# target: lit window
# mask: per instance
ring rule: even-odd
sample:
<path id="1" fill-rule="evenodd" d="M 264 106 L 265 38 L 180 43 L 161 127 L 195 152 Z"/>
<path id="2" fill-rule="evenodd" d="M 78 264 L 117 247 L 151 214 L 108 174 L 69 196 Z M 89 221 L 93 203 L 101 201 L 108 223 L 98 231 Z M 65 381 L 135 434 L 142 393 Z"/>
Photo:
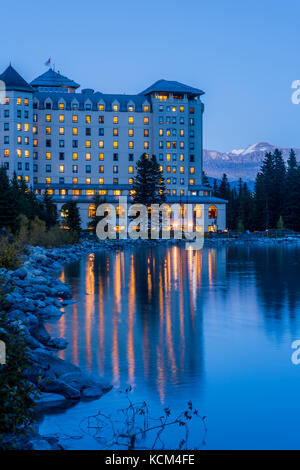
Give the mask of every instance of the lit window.
<path id="1" fill-rule="evenodd" d="M 72 117 L 72 121 L 75 123 L 79 122 L 78 121 L 78 116 L 77 115 L 73 115 Z"/>
<path id="2" fill-rule="evenodd" d="M 86 123 L 91 123 L 91 116 L 90 115 L 86 115 L 85 119 Z"/>
<path id="3" fill-rule="evenodd" d="M 32 130 L 33 134 L 37 134 L 37 127 L 35 126 L 33 126 Z"/>
<path id="4" fill-rule="evenodd" d="M 172 106 L 172 112 L 176 112 L 177 110 L 176 106 Z"/>
<path id="5" fill-rule="evenodd" d="M 144 124 L 147 125 L 149 124 L 149 117 L 144 117 Z"/>
<path id="6" fill-rule="evenodd" d="M 25 123 L 24 126 L 24 131 L 27 132 L 29 131 L 29 124 Z"/>
<path id="7" fill-rule="evenodd" d="M 214 219 L 217 218 L 217 210 L 216 206 L 210 206 L 209 209 L 209 217 L 210 219 Z"/>
<path id="8" fill-rule="evenodd" d="M 134 167 L 133 166 L 129 166 L 128 169 L 128 173 L 132 174 L 134 171 Z"/>
<path id="9" fill-rule="evenodd" d="M 21 98 L 17 98 L 17 105 L 21 105 Z"/>
<path id="10" fill-rule="evenodd" d="M 78 128 L 74 127 L 72 129 L 72 134 L 74 135 L 78 135 Z"/>
<path id="11" fill-rule="evenodd" d="M 91 153 L 86 153 L 86 160 L 91 160 Z"/>
<path id="12" fill-rule="evenodd" d="M 182 165 L 180 168 L 180 173 L 184 173 L 184 168 Z"/>
<path id="13" fill-rule="evenodd" d="M 86 148 L 91 148 L 91 141 L 89 140 L 88 139 L 85 143 Z"/>
<path id="14" fill-rule="evenodd" d="M 60 135 L 64 135 L 64 127 L 60 127 L 59 129 L 59 133 Z"/>
<path id="15" fill-rule="evenodd" d="M 190 167 L 190 174 L 194 174 L 195 172 L 195 168 L 194 167 Z"/>
<path id="16" fill-rule="evenodd" d="M 24 98 L 24 105 L 27 106 L 28 106 L 29 102 L 28 98 Z"/>
<path id="17" fill-rule="evenodd" d="M 166 157 L 167 161 L 170 161 L 171 159 L 171 155 L 169 152 Z"/>
<path id="18" fill-rule="evenodd" d="M 73 157 L 72 155 L 73 160 L 78 160 L 78 153 L 73 153 Z"/>
<path id="19" fill-rule="evenodd" d="M 180 106 L 180 112 L 184 112 L 184 106 Z"/>
<path id="20" fill-rule="evenodd" d="M 91 184 L 91 178 L 86 178 L 86 184 Z"/>
<path id="21" fill-rule="evenodd" d="M 46 152 L 46 158 L 47 160 L 51 160 L 51 152 Z"/>
<path id="22" fill-rule="evenodd" d="M 118 141 L 113 141 L 113 148 L 116 149 L 118 148 Z"/>
<path id="23" fill-rule="evenodd" d="M 149 107 L 150 106 L 146 105 L 144 107 L 144 112 L 149 112 Z"/>
<path id="24" fill-rule="evenodd" d="M 133 137 L 134 133 L 134 131 L 131 127 L 129 130 L 128 128 L 128 136 Z"/>
<path id="25" fill-rule="evenodd" d="M 65 107 L 64 103 L 60 103 L 59 105 L 59 109 L 65 109 Z"/>
<path id="26" fill-rule="evenodd" d="M 94 204 L 90 204 L 88 208 L 88 217 L 90 218 L 94 218 L 96 214 L 96 205 Z"/>
<path id="27" fill-rule="evenodd" d="M 113 130 L 113 134 L 114 136 L 118 136 L 118 128 L 114 128 Z"/>
<path id="28" fill-rule="evenodd" d="M 78 178 L 77 177 L 73 177 L 72 182 L 74 183 L 72 184 L 77 184 L 78 182 Z"/>
<path id="29" fill-rule="evenodd" d="M 113 116 L 113 122 L 114 124 L 118 124 L 118 116 Z"/>
<path id="30" fill-rule="evenodd" d="M 134 119 L 131 115 L 129 118 L 128 116 L 128 122 L 129 124 L 133 124 L 134 123 Z"/>
<path id="31" fill-rule="evenodd" d="M 104 160 L 104 153 L 99 153 L 99 160 L 102 161 Z"/>
<path id="32" fill-rule="evenodd" d="M 48 114 L 46 116 L 46 122 L 51 122 L 51 116 L 52 115 Z"/>
<path id="33" fill-rule="evenodd" d="M 113 105 L 113 111 L 116 112 L 117 112 L 119 108 L 118 109 L 118 105 Z"/>
<path id="34" fill-rule="evenodd" d="M 9 149 L 5 149 L 4 151 L 4 155 L 5 157 L 9 157 Z"/>
<path id="35" fill-rule="evenodd" d="M 99 193 L 99 195 L 106 195 L 107 194 L 107 190 L 100 190 Z"/>
<path id="36" fill-rule="evenodd" d="M 129 105 L 128 107 L 128 111 L 130 112 L 134 111 L 134 109 L 133 105 Z"/>
<path id="37" fill-rule="evenodd" d="M 25 150 L 24 155 L 25 153 L 25 158 L 29 158 L 29 150 Z"/>
<path id="38" fill-rule="evenodd" d="M 22 130 L 22 124 L 21 123 L 17 123 L 17 130 L 20 131 Z"/>
<path id="39" fill-rule="evenodd" d="M 29 181 L 29 176 L 25 176 L 24 179 L 24 180 L 27 184 Z"/>
<path id="40" fill-rule="evenodd" d="M 167 166 L 167 173 L 170 173 L 171 171 L 171 167 L 169 166 Z"/>
<path id="41" fill-rule="evenodd" d="M 21 149 L 17 149 L 17 155 L 18 157 L 22 157 L 22 150 Z"/>
<path id="42" fill-rule="evenodd" d="M 99 173 L 104 173 L 104 167 L 105 166 L 101 165 L 99 167 Z"/>
<path id="43" fill-rule="evenodd" d="M 51 177 L 48 177 L 44 180 L 46 180 L 46 184 L 50 184 L 51 182 Z"/>
<path id="44" fill-rule="evenodd" d="M 98 108 L 100 112 L 101 111 L 104 111 L 104 105 L 103 104 L 99 104 Z"/>
<path id="45" fill-rule="evenodd" d="M 123 193 L 122 192 L 121 190 L 114 190 L 113 193 L 114 195 L 119 196 Z"/>
<path id="46" fill-rule="evenodd" d="M 46 127 L 46 135 L 50 135 L 51 133 L 51 127 Z"/>
<path id="47" fill-rule="evenodd" d="M 191 178 L 189 181 L 190 186 L 191 185 L 194 185 L 194 179 Z"/>
<path id="48" fill-rule="evenodd" d="M 119 166 L 115 165 L 113 167 L 113 173 L 116 173 L 114 174 L 118 173 L 118 167 Z"/>
<path id="49" fill-rule="evenodd" d="M 133 183 L 133 178 L 129 178 L 128 181 L 128 182 L 131 186 Z"/>
<path id="50" fill-rule="evenodd" d="M 59 122 L 63 123 L 65 120 L 65 116 L 63 115 L 59 115 Z"/>
<path id="51" fill-rule="evenodd" d="M 64 165 L 60 165 L 59 167 L 59 171 L 60 173 L 64 173 Z"/>
<path id="52" fill-rule="evenodd" d="M 104 178 L 102 177 L 100 178 L 99 179 L 99 184 L 102 184 L 100 185 L 104 184 Z"/>
<path id="53" fill-rule="evenodd" d="M 99 148 L 104 148 L 104 141 L 102 140 L 98 142 L 100 143 L 98 144 L 99 146 Z"/>
<path id="54" fill-rule="evenodd" d="M 128 143 L 128 147 L 129 149 L 133 149 L 134 147 L 134 142 L 133 141 L 129 141 Z"/>
<path id="55" fill-rule="evenodd" d="M 149 143 L 150 142 L 146 141 L 144 143 L 144 149 L 149 149 Z"/>

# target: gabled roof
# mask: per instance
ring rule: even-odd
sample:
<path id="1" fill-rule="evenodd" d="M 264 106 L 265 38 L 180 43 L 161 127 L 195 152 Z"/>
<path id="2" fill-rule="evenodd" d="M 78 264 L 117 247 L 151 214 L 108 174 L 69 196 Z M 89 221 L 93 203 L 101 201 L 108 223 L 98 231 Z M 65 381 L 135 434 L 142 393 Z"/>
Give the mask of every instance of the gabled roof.
<path id="1" fill-rule="evenodd" d="M 4 82 L 5 84 L 6 90 L 23 91 L 27 92 L 31 92 L 35 91 L 32 88 L 21 76 L 10 64 L 5 71 L 0 75 L 0 80 Z"/>
<path id="2" fill-rule="evenodd" d="M 197 96 L 205 94 L 202 90 L 188 86 L 179 82 L 175 81 L 170 81 L 161 79 L 157 81 L 141 93 L 145 95 L 154 92 L 163 92 L 184 93 L 191 94 Z"/>
<path id="3" fill-rule="evenodd" d="M 50 68 L 50 69 L 32 81 L 31 84 L 34 87 L 69 87 L 78 88 L 80 85 L 72 80 L 64 76 Z"/>
<path id="4" fill-rule="evenodd" d="M 77 101 L 79 105 L 79 109 L 84 109 L 84 104 L 91 101 L 93 110 L 98 110 L 98 103 L 104 103 L 106 111 L 112 111 L 112 106 L 115 101 L 119 102 L 119 111 L 128 111 L 128 105 L 133 102 L 135 107 L 135 112 L 143 112 L 143 104 L 146 102 L 151 106 L 148 96 L 142 95 L 104 94 L 99 92 L 93 93 L 64 93 L 42 92 L 35 92 L 34 97 L 39 103 L 39 109 L 43 109 L 45 106 L 45 102 L 47 99 L 51 99 L 54 109 L 58 109 L 58 105 L 61 99 L 66 103 L 66 109 L 71 109 L 72 101 Z"/>

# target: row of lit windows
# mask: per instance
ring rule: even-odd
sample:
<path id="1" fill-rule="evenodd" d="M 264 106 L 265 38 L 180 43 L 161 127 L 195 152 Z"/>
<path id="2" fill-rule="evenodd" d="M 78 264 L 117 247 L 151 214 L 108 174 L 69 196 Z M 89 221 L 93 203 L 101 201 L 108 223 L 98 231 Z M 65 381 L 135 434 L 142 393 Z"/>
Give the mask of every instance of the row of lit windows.
<path id="1" fill-rule="evenodd" d="M 169 185 L 173 184 L 177 184 L 177 178 L 171 178 L 173 179 L 168 178 L 167 180 L 166 178 L 166 184 Z M 52 180 L 50 176 L 45 179 L 46 183 L 47 184 L 51 184 Z M 85 184 L 91 184 L 92 182 L 90 177 L 89 177 L 85 179 Z M 195 180 L 192 178 L 189 179 L 189 183 L 192 187 L 195 183 Z M 76 177 L 72 179 L 73 184 L 78 184 L 78 177 L 77 179 Z M 98 180 L 99 184 L 104 184 L 104 178 L 99 178 Z M 118 184 L 118 178 L 113 178 L 113 184 Z M 64 184 L 64 178 L 59 178 L 59 182 L 60 184 Z M 185 178 L 181 178 L 180 180 L 180 184 L 183 185 L 185 184 L 184 179 Z M 133 179 L 131 178 L 128 180 L 129 184 L 133 184 Z"/>
<path id="2" fill-rule="evenodd" d="M 85 143 L 85 148 L 92 148 L 92 144 L 91 140 L 86 140 Z M 113 140 L 113 149 L 118 149 L 119 147 L 119 141 L 115 140 L 114 142 Z M 66 147 L 65 146 L 65 141 L 60 139 L 58 143 L 60 148 Z M 145 149 L 149 149 L 150 147 L 149 141 L 144 141 L 143 148 Z M 128 149 L 134 149 L 134 141 L 129 141 L 128 144 Z M 77 139 L 72 141 L 72 145 L 73 149 L 78 147 L 78 143 Z M 99 142 L 98 140 L 98 147 L 100 148 L 104 148 L 104 140 L 100 140 Z M 47 138 L 46 143 L 46 147 L 51 147 L 52 145 L 51 140 Z M 36 147 L 38 146 L 38 140 L 34 138 L 33 142 L 33 146 Z M 181 148 L 183 148 L 182 145 Z"/>
<path id="3" fill-rule="evenodd" d="M 172 106 L 168 105 L 166 107 L 163 105 L 159 105 L 159 112 L 164 112 L 164 111 L 168 112 L 173 111 L 171 112 L 175 112 L 177 111 L 177 107 L 176 106 Z M 178 108 L 180 112 L 184 112 L 185 111 L 185 107 L 182 105 L 183 106 L 179 106 L 179 108 Z M 189 110 L 190 114 L 194 114 L 194 107 L 190 107 Z"/>
<path id="4" fill-rule="evenodd" d="M 167 173 L 175 173 L 177 172 L 177 168 L 176 166 L 170 167 L 172 166 L 167 166 L 166 169 Z M 180 166 L 179 168 L 179 172 L 182 173 L 186 172 L 185 171 L 185 167 L 184 166 Z M 191 174 L 194 174 L 195 172 L 195 167 L 190 167 L 189 170 Z"/>
<path id="5" fill-rule="evenodd" d="M 115 112 L 119 112 L 120 110 L 120 106 L 116 104 L 112 106 L 112 111 Z M 136 108 L 132 105 L 128 105 L 127 107 L 127 111 L 130 112 L 134 112 Z M 77 103 L 72 103 L 71 107 L 74 111 L 75 110 L 79 109 L 79 104 Z M 66 103 L 59 103 L 58 105 L 58 109 L 62 110 L 66 109 L 65 104 Z M 85 110 L 91 110 L 92 108 L 92 104 L 86 102 L 85 106 Z M 48 101 L 48 102 L 45 103 L 45 108 L 48 109 L 52 109 L 52 103 Z M 103 104 L 99 104 L 98 106 L 98 110 L 101 111 L 105 111 L 105 105 Z M 145 113 L 150 111 L 150 109 L 149 105 L 144 105 L 143 108 L 143 112 L 146 112 Z M 34 102 L 33 106 L 35 110 L 36 109 L 38 108 L 38 103 Z"/>
<path id="6" fill-rule="evenodd" d="M 52 122 L 52 115 L 50 114 L 46 114 L 45 118 L 46 122 Z M 119 121 L 119 116 L 113 116 L 113 123 L 118 125 Z M 134 117 L 129 115 L 128 120 L 128 124 L 134 124 Z M 86 114 L 85 118 L 85 122 L 87 123 L 91 123 L 91 116 Z M 65 116 L 63 115 L 59 115 L 59 122 L 63 123 L 64 121 L 65 123 Z M 73 115 L 72 118 L 72 122 L 77 123 L 78 121 L 78 115 Z M 149 124 L 149 117 L 145 116 L 143 119 L 144 124 L 147 125 Z M 105 116 L 101 115 L 98 120 L 99 123 L 104 124 L 104 117 Z M 35 113 L 34 117 L 34 121 L 37 122 L 38 118 L 38 117 Z"/>
<path id="7" fill-rule="evenodd" d="M 52 166 L 50 165 L 46 165 L 44 170 L 48 173 L 52 173 Z M 77 174 L 79 169 L 78 165 L 72 165 L 72 172 Z M 92 169 L 91 165 L 86 165 L 85 168 L 85 172 L 87 173 L 91 173 Z M 117 174 L 118 172 L 119 174 L 119 169 L 118 165 L 113 165 L 113 173 Z M 59 172 L 64 174 L 65 170 L 65 165 L 59 165 Z M 128 165 L 128 173 L 133 175 L 134 171 L 134 167 L 130 165 L 129 167 Z M 104 165 L 100 165 L 98 171 L 100 173 L 104 173 Z M 33 171 L 37 172 L 38 168 L 36 164 L 35 164 L 34 168 L 35 170 Z"/>
<path id="8" fill-rule="evenodd" d="M 59 135 L 65 135 L 65 128 L 63 127 L 59 127 L 58 131 Z M 50 127 L 46 127 L 45 130 L 46 135 L 51 135 L 52 133 L 52 128 Z M 119 134 L 119 129 L 117 128 L 113 128 L 112 132 L 113 136 L 118 136 Z M 73 126 L 72 131 L 72 135 L 78 135 L 78 128 Z M 134 130 L 135 129 L 132 128 L 128 129 L 128 136 L 134 136 Z M 91 136 L 91 128 L 85 128 L 85 135 Z M 99 128 L 98 132 L 100 136 L 104 136 L 104 128 Z M 144 129 L 144 136 L 147 137 L 149 136 L 149 129 Z M 37 134 L 38 130 L 36 126 L 34 126 L 33 129 L 33 134 Z M 181 133 L 182 136 L 185 133 Z M 25 129 L 25 124 L 24 126 L 24 131 Z"/>
<path id="9" fill-rule="evenodd" d="M 22 105 L 22 98 L 18 97 L 17 96 L 16 101 L 17 105 Z M 29 100 L 28 98 L 24 98 L 23 100 L 23 104 L 26 106 L 30 105 L 29 104 Z M 8 97 L 5 98 L 5 103 L 6 105 L 10 104 L 10 98 Z"/>

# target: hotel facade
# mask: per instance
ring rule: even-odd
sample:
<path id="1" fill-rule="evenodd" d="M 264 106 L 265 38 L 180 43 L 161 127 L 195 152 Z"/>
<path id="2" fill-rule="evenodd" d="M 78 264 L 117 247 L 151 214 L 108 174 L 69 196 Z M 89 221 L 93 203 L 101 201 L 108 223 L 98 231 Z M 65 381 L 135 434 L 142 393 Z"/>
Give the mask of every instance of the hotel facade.
<path id="1" fill-rule="evenodd" d="M 81 216 L 83 229 L 87 227 L 95 210 L 93 202 L 95 195 L 100 195 L 108 202 L 117 203 L 120 195 L 128 197 L 128 203 L 132 195 L 132 187 L 137 161 L 143 153 L 150 155 L 155 154 L 165 179 L 167 203 L 202 205 L 204 212 L 204 231 L 224 230 L 226 226 L 226 201 L 212 196 L 212 188 L 203 183 L 202 131 L 204 106 L 200 98 L 204 92 L 175 81 L 159 80 L 137 95 L 106 94 L 86 88 L 78 92 L 79 84 L 55 71 L 51 68 L 30 83 L 26 82 L 11 65 L 0 76 L 1 101 L 0 106 L 0 165 L 6 166 L 10 178 L 15 171 L 19 179 L 24 178 L 27 184 L 32 186 L 37 194 L 41 195 L 48 189 L 57 205 L 59 212 L 63 217 L 63 206 L 70 198 L 77 201 Z"/>

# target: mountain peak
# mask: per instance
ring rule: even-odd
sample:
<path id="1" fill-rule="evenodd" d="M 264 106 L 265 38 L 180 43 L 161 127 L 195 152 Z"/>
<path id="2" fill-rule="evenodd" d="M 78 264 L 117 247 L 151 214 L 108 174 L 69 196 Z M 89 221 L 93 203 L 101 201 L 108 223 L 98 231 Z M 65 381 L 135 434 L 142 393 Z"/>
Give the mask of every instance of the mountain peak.
<path id="1" fill-rule="evenodd" d="M 259 170 L 266 153 L 273 152 L 277 148 L 282 151 L 284 160 L 287 161 L 290 152 L 290 148 L 281 148 L 265 142 L 259 142 L 242 149 L 235 149 L 230 152 L 222 152 L 206 150 L 203 151 L 204 163 L 204 169 L 208 176 L 219 179 L 222 178 L 223 173 L 227 174 L 229 181 L 234 181 L 240 178 L 246 181 L 254 181 Z M 300 149 L 294 149 L 295 151 L 297 160 L 300 161 Z"/>

